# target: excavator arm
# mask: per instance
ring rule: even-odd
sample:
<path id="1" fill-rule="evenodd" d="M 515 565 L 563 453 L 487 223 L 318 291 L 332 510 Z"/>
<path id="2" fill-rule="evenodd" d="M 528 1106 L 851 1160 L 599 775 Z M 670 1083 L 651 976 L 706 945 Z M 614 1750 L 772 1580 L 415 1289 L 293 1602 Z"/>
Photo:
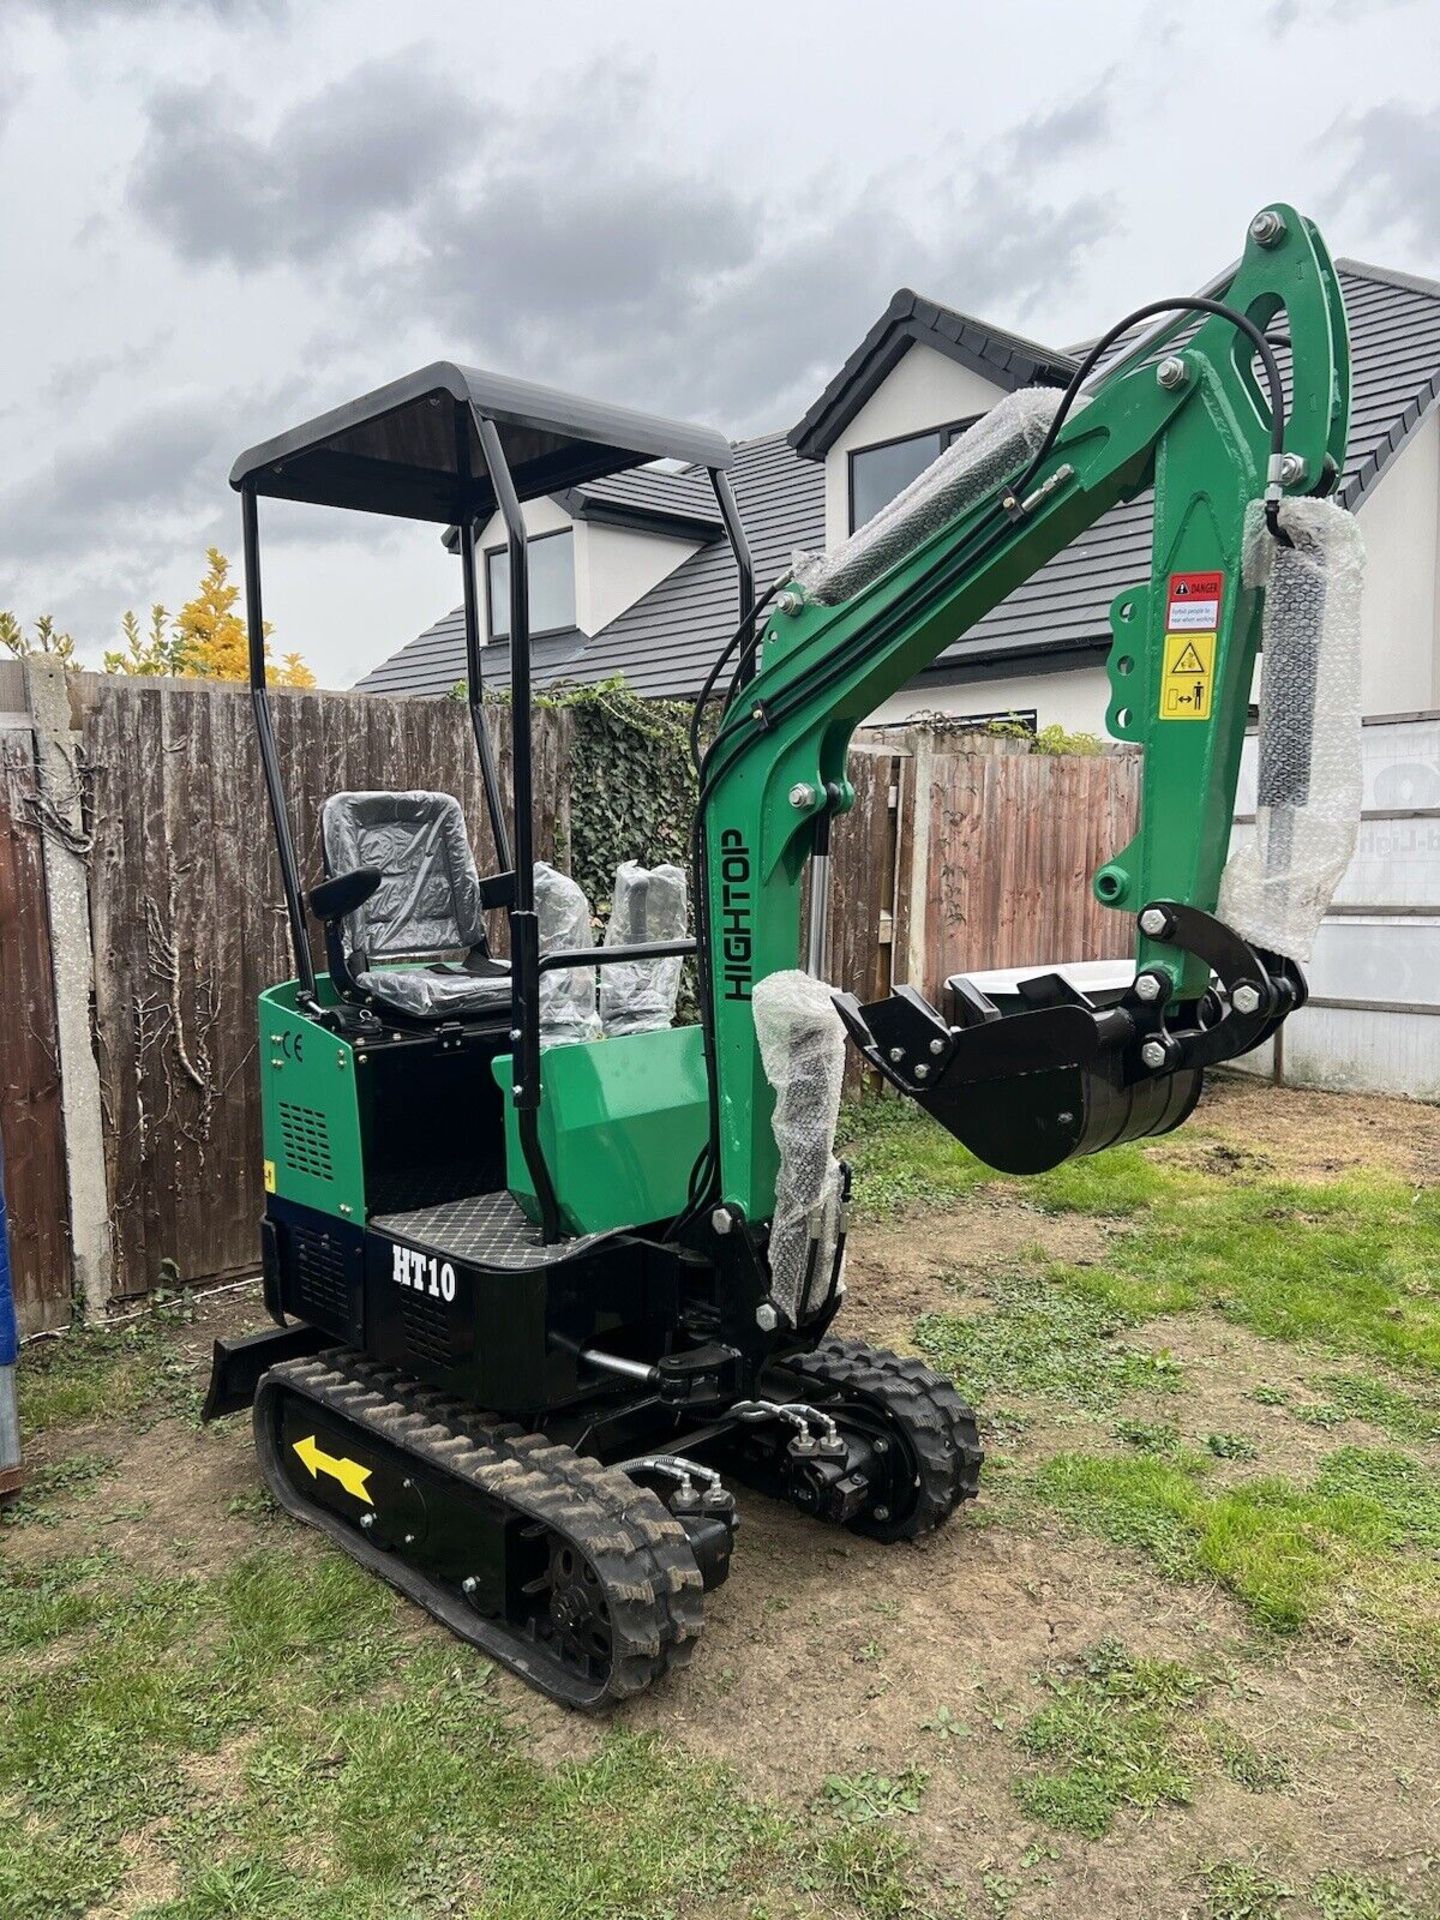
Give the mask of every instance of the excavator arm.
<path id="1" fill-rule="evenodd" d="M 774 1203 L 773 1097 L 757 1044 L 751 999 L 756 984 L 796 963 L 806 865 L 822 894 L 831 823 L 854 802 L 844 769 L 853 729 L 1038 569 L 1114 507 L 1154 488 L 1151 576 L 1116 595 L 1111 611 L 1109 731 L 1145 750 L 1139 832 L 1093 875 L 1097 899 L 1137 920 L 1137 982 L 1119 1006 L 1095 1007 L 1054 974 L 1025 983 L 1026 1010 L 1006 1017 L 964 981 L 955 981 L 947 1019 L 909 988 L 869 1008 L 837 995 L 843 1021 L 872 1064 L 991 1163 L 1023 1172 L 1176 1124 L 1195 1103 L 1204 1066 L 1257 1046 L 1304 997 L 1294 957 L 1262 950 L 1216 918 L 1265 597 L 1245 564 L 1246 535 L 1288 543 L 1281 502 L 1329 492 L 1343 465 L 1349 410 L 1348 336 L 1338 280 L 1317 230 L 1289 206 L 1273 204 L 1252 222 L 1244 255 L 1223 289 L 1207 300 L 1157 303 L 1113 332 L 1160 311 L 1167 319 L 1080 392 L 1099 347 L 1049 418 L 1001 403 L 952 482 L 920 493 L 774 593 L 761 632 L 741 635 L 735 676 L 715 739 L 703 759 L 697 823 L 703 1004 L 711 1066 L 713 1146 L 695 1193 L 751 1220 L 767 1219 Z M 1274 336 L 1289 357 L 1288 381 L 1278 372 Z"/>

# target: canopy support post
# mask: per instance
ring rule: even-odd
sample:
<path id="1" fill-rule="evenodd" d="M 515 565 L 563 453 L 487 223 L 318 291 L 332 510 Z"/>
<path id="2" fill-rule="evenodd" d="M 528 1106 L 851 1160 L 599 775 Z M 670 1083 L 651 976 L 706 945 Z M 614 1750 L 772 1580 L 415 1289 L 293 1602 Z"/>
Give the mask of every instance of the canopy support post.
<path id="1" fill-rule="evenodd" d="M 475 522 L 469 503 L 472 479 L 467 409 L 456 407 L 457 462 L 465 507 L 457 526 L 463 585 L 467 700 L 480 765 L 491 832 L 499 870 L 507 873 L 513 866 L 513 857 L 496 763 L 483 706 L 483 680 L 475 542 Z"/>
<path id="2" fill-rule="evenodd" d="M 550 1244 L 560 1239 L 559 1204 L 537 1131 L 541 1089 L 539 928 L 534 906 L 532 706 L 526 531 L 522 509 L 495 422 L 477 410 L 474 415 L 490 481 L 506 527 L 509 568 L 515 887 L 510 917 L 513 994 L 513 1099 L 521 1148 L 539 1201 L 544 1242 Z"/>
<path id="3" fill-rule="evenodd" d="M 313 1003 L 316 992 L 316 978 L 305 919 L 301 881 L 279 768 L 268 696 L 260 568 L 257 496 L 252 485 L 242 487 L 242 521 L 250 685 L 262 768 L 280 868 L 301 999 Z"/>

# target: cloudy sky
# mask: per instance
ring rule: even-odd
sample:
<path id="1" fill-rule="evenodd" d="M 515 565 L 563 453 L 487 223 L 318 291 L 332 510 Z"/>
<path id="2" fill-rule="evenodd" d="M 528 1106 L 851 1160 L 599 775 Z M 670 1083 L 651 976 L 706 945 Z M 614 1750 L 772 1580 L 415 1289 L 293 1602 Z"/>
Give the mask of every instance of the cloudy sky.
<path id="1" fill-rule="evenodd" d="M 1237 253 L 1249 213 L 1270 197 L 1292 200 L 1321 220 L 1334 251 L 1440 277 L 1440 11 L 1431 0 L 1082 0 L 1061 6 L 1033 0 L 731 0 L 713 9 L 643 0 L 468 0 L 0 0 L 0 604 L 27 618 L 52 609 L 92 659 L 116 638 L 123 609 L 187 597 L 211 543 L 238 550 L 238 509 L 225 477 L 239 449 L 438 356 L 456 358 L 741 432 L 791 425 L 901 283 L 1058 345 L 1084 337 L 1141 300 L 1193 288 Z M 302 649 L 327 684 L 344 686 L 454 603 L 459 582 L 433 531 L 298 508 L 269 507 L 266 587 L 280 647 Z"/>

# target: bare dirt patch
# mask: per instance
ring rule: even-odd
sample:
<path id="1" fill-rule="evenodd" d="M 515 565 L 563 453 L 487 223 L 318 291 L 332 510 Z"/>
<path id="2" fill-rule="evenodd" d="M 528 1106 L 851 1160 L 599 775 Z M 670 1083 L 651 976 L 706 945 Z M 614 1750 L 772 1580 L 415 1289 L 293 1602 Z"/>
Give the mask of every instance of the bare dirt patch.
<path id="1" fill-rule="evenodd" d="M 928 1210 L 891 1221 L 858 1227 L 852 1236 L 847 1264 L 846 1326 L 865 1329 L 865 1338 L 912 1352 L 914 1322 L 924 1314 L 954 1306 L 954 1298 L 945 1281 L 952 1274 L 983 1280 L 986 1275 L 1041 1257 L 1083 1266 L 1102 1259 L 1113 1228 L 1083 1214 L 1044 1214 L 1010 1198 L 978 1196 L 950 1210 Z"/>
<path id="2" fill-rule="evenodd" d="M 1279 1092 L 1266 1082 L 1240 1074 L 1211 1076 L 1197 1112 L 1165 1150 L 1182 1158 L 1189 1149 L 1219 1142 L 1250 1161 L 1258 1157 L 1280 1176 L 1304 1179 L 1330 1179 L 1366 1169 L 1414 1179 L 1418 1185 L 1440 1182 L 1440 1106 L 1381 1096 L 1358 1096 L 1291 1088 Z"/>

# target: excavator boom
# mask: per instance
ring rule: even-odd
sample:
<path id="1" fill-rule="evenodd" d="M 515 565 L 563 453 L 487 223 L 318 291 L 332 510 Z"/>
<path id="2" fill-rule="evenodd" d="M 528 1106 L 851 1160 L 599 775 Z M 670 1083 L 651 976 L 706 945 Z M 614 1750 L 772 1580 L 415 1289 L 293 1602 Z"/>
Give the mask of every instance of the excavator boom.
<path id="1" fill-rule="evenodd" d="M 1145 751 L 1139 832 L 1093 875 L 1098 900 L 1137 919 L 1137 994 L 1119 1008 L 1094 1008 L 1054 974 L 1028 984 L 1027 1011 L 1007 1018 L 960 982 L 945 1019 L 909 989 L 869 1009 L 839 995 L 841 1016 L 871 1062 L 993 1163 L 1023 1171 L 1176 1124 L 1195 1102 L 1202 1066 L 1256 1046 L 1304 996 L 1295 956 L 1264 952 L 1215 918 L 1265 602 L 1246 539 L 1293 544 L 1285 526 L 1293 501 L 1330 492 L 1343 464 L 1349 409 L 1348 332 L 1337 279 L 1319 233 L 1291 207 L 1271 204 L 1252 222 L 1244 255 L 1223 289 L 1208 298 L 1155 303 L 1098 342 L 1066 394 L 1012 394 L 895 503 L 836 553 L 800 567 L 772 600 L 759 641 L 760 670 L 748 679 L 746 643 L 718 733 L 703 762 L 697 829 L 703 874 L 701 935 L 715 1099 L 710 1194 L 752 1221 L 770 1216 L 778 1160 L 770 1122 L 773 1095 L 754 1038 L 753 986 L 795 963 L 805 868 L 814 859 L 821 893 L 832 821 L 854 802 L 844 769 L 852 730 L 1024 581 L 1113 507 L 1154 489 L 1152 573 L 1114 597 L 1108 730 Z M 1103 366 L 1106 349 L 1157 313 L 1166 320 Z"/>

